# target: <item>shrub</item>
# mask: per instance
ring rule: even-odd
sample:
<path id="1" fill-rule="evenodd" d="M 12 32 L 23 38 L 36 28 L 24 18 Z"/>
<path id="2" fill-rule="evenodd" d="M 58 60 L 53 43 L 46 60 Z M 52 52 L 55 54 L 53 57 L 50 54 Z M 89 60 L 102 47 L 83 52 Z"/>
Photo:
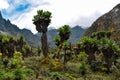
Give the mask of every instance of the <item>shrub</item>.
<path id="1" fill-rule="evenodd" d="M 3 62 L 5 69 L 8 65 L 9 61 L 7 57 L 5 57 L 3 58 Z"/>
<path id="2" fill-rule="evenodd" d="M 22 57 L 22 53 L 18 52 L 15 52 L 13 57 L 12 64 L 11 64 L 13 68 L 16 67 L 21 67 L 22 66 L 24 62 Z"/>
<path id="3" fill-rule="evenodd" d="M 79 70 L 82 75 L 86 75 L 85 74 L 87 70 L 88 69 L 87 64 L 83 63 L 81 63 L 79 69 Z"/>
<path id="4" fill-rule="evenodd" d="M 81 63 L 86 63 L 87 61 L 87 59 L 88 55 L 84 52 L 80 52 L 79 56 L 78 54 L 79 61 L 83 62 Z"/>
<path id="5" fill-rule="evenodd" d="M 14 80 L 20 80 L 24 79 L 28 76 L 32 75 L 34 73 L 33 70 L 26 68 L 16 68 L 16 70 L 15 68 L 13 72 L 14 78 Z"/>
<path id="6" fill-rule="evenodd" d="M 103 64 L 103 62 L 96 61 L 92 62 L 92 64 L 90 65 L 90 69 L 93 71 L 100 71 L 101 69 L 104 70 L 104 68 L 102 64 Z"/>
<path id="7" fill-rule="evenodd" d="M 0 80 L 14 80 L 14 75 L 10 72 L 8 72 L 2 69 L 1 71 L 0 69 Z"/>
<path id="8" fill-rule="evenodd" d="M 51 75 L 51 79 L 59 80 L 62 79 L 62 75 L 60 73 L 56 72 L 51 72 L 50 75 Z"/>
<path id="9" fill-rule="evenodd" d="M 72 80 L 76 80 L 76 79 L 73 74 L 67 73 L 65 73 L 65 76 L 70 78 Z"/>

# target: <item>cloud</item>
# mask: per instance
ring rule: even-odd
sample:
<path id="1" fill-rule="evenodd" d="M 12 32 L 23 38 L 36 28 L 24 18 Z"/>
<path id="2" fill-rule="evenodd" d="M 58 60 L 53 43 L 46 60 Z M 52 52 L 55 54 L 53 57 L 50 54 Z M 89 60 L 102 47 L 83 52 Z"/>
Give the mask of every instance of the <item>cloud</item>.
<path id="1" fill-rule="evenodd" d="M 0 10 L 2 9 L 6 9 L 10 6 L 9 5 L 6 0 L 1 0 L 0 3 Z"/>
<path id="2" fill-rule="evenodd" d="M 21 16 L 16 19 L 14 17 L 12 20 L 13 25 L 14 24 L 18 23 L 16 24 L 19 25 L 20 29 L 26 28 L 30 30 L 32 30 L 33 33 L 36 33 L 35 25 L 34 27 L 32 20 L 33 18 L 33 14 L 34 15 L 36 11 L 34 10 L 29 13 L 25 13 L 20 15 Z"/>
<path id="3" fill-rule="evenodd" d="M 52 22 L 50 26 L 61 27 L 62 25 L 71 23 L 72 26 L 76 25 L 74 24 L 79 25 L 77 24 L 84 26 L 90 26 L 94 20 L 98 18 L 98 17 L 112 9 L 118 2 L 119 4 L 119 0 L 113 1 L 115 0 L 91 0 L 93 1 L 87 0 L 47 0 L 51 5 L 48 6 L 43 9 L 46 9 L 52 12 Z M 99 12 L 98 14 L 96 13 Z M 109 4 L 106 4 L 107 3 Z"/>
<path id="4" fill-rule="evenodd" d="M 93 1 L 87 0 L 2 0 L 3 2 L 7 2 L 5 3 L 9 5 L 8 6 L 2 10 L 3 15 L 5 18 L 9 18 L 11 21 L 13 23 L 19 26 L 19 28 L 26 28 L 32 30 L 32 32 L 36 33 L 35 25 L 33 25 L 32 20 L 34 15 L 36 15 L 37 10 L 41 9 L 50 11 L 51 13 L 52 11 L 52 20 L 50 26 L 50 27 L 54 27 L 58 28 L 64 25 L 64 24 L 68 24 L 72 26 L 78 25 L 85 26 L 90 26 L 98 17 L 112 9 L 115 5 L 119 3 L 119 0 L 91 0 Z"/>
<path id="5" fill-rule="evenodd" d="M 72 20 L 67 24 L 69 24 L 73 27 L 74 26 L 79 25 L 85 28 L 88 27 L 90 27 L 91 24 L 102 15 L 100 12 L 96 12 L 92 14 L 91 14 L 88 16 L 79 16 L 78 19 L 74 20 Z"/>
<path id="6" fill-rule="evenodd" d="M 33 0 L 8 0 L 9 5 L 10 5 L 8 9 L 3 9 L 2 12 L 4 15 L 2 16 L 7 17 L 8 17 L 12 23 L 18 25 L 19 28 L 21 29 L 26 28 L 30 30 L 32 30 L 33 33 L 36 33 L 37 32 L 34 25 L 33 25 L 32 21 L 33 17 L 36 13 L 36 11 L 45 5 L 49 5 L 49 3 L 44 1 L 45 0 L 35 0 L 37 1 Z"/>
<path id="7" fill-rule="evenodd" d="M 33 0 L 6 0 L 9 5 L 8 8 L 3 10 L 3 12 L 7 15 L 11 17 L 13 17 L 20 14 L 28 13 L 30 10 L 36 8 L 34 7 L 38 8 L 36 7 L 41 6 L 46 4 L 48 3 L 43 1 L 45 0 L 35 0 L 37 1 Z M 18 15 L 18 17 L 19 17 L 19 16 Z"/>

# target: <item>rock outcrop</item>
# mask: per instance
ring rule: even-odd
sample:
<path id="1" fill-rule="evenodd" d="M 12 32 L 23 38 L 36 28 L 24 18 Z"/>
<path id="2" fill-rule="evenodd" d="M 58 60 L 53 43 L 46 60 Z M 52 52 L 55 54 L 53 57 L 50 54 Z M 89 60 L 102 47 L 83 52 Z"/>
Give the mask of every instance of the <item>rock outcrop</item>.
<path id="1" fill-rule="evenodd" d="M 120 4 L 119 4 L 116 6 L 110 11 L 99 18 L 93 23 L 91 27 L 88 28 L 84 34 L 85 36 L 89 36 L 94 32 L 102 30 L 106 30 L 115 31 L 119 29 L 120 29 Z"/>

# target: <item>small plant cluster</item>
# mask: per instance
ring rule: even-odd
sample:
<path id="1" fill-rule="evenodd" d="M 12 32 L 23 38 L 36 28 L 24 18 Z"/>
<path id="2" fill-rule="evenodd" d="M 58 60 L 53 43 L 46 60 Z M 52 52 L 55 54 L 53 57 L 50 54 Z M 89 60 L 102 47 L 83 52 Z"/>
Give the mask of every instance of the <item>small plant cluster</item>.
<path id="1" fill-rule="evenodd" d="M 62 74 L 59 72 L 51 72 L 50 75 L 50 79 L 53 80 L 70 80 L 68 79 L 72 80 L 76 80 L 75 75 L 70 73 L 66 73 Z"/>
<path id="2" fill-rule="evenodd" d="M 27 76 L 29 76 L 33 74 L 34 73 L 33 70 L 30 69 L 25 67 L 26 66 L 23 66 L 24 61 L 22 57 L 22 53 L 18 52 L 15 52 L 13 58 L 14 59 L 8 59 L 7 57 L 2 60 L 4 61 L 0 61 L 1 65 L 0 63 L 0 80 L 23 80 L 24 79 L 25 80 Z"/>
<path id="3" fill-rule="evenodd" d="M 33 70 L 25 68 L 18 68 L 14 69 L 9 69 L 3 70 L 5 69 L 0 69 L 0 80 L 26 80 L 27 76 L 29 76 L 33 74 Z"/>
<path id="4" fill-rule="evenodd" d="M 22 67 L 23 63 L 24 63 L 22 55 L 23 54 L 19 52 L 15 52 L 13 58 L 12 62 L 12 66 L 16 67 L 14 68 L 18 67 Z"/>
<path id="5" fill-rule="evenodd" d="M 80 60 L 80 64 L 79 69 L 81 74 L 84 75 L 85 75 L 86 72 L 88 68 L 87 61 L 87 57 L 88 55 L 84 52 L 80 52 L 80 55 L 79 53 L 78 57 Z"/>

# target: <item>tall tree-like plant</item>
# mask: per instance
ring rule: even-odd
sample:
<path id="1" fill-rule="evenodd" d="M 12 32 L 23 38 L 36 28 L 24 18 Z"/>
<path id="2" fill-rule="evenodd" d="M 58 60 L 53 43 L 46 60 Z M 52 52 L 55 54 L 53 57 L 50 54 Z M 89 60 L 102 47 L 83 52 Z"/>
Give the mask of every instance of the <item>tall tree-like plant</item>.
<path id="1" fill-rule="evenodd" d="M 119 48 L 116 44 L 115 41 L 107 39 L 108 38 L 104 38 L 100 40 L 100 44 L 99 48 L 102 52 L 104 56 L 105 60 L 105 62 L 108 64 L 106 66 L 108 70 L 109 71 L 112 66 L 113 59 L 112 59 L 114 55 L 118 55 L 120 53 L 120 49 Z"/>
<path id="2" fill-rule="evenodd" d="M 65 52 L 64 53 L 64 64 L 68 63 L 67 62 L 67 54 L 68 56 L 67 51 L 69 47 L 69 45 L 68 41 L 64 41 L 63 44 L 63 48 Z"/>
<path id="3" fill-rule="evenodd" d="M 67 41 L 69 39 L 71 31 L 70 30 L 70 26 L 69 25 L 65 25 L 61 27 L 58 29 L 58 37 L 57 35 L 54 40 L 55 44 L 58 46 L 58 49 L 56 57 L 59 58 L 60 54 L 64 41 Z"/>
<path id="4" fill-rule="evenodd" d="M 17 40 L 18 48 L 17 46 L 18 50 L 18 51 L 22 52 L 22 49 L 25 44 L 26 44 L 25 40 L 23 36 L 19 36 L 21 37 Z"/>
<path id="5" fill-rule="evenodd" d="M 84 50 L 87 55 L 88 53 L 88 63 L 91 64 L 94 60 L 95 62 L 95 57 L 94 53 L 98 50 L 98 40 L 96 38 L 84 37 L 83 37 L 80 42 L 79 44 L 82 46 L 80 47 L 84 49 L 82 50 Z"/>
<path id="6" fill-rule="evenodd" d="M 48 47 L 47 38 L 46 31 L 47 33 L 47 28 L 51 21 L 51 12 L 47 11 L 39 10 L 37 11 L 37 15 L 35 15 L 33 20 L 33 24 L 35 24 L 36 28 L 37 31 L 42 33 L 41 39 L 42 49 L 43 54 L 46 58 L 48 55 Z"/>

